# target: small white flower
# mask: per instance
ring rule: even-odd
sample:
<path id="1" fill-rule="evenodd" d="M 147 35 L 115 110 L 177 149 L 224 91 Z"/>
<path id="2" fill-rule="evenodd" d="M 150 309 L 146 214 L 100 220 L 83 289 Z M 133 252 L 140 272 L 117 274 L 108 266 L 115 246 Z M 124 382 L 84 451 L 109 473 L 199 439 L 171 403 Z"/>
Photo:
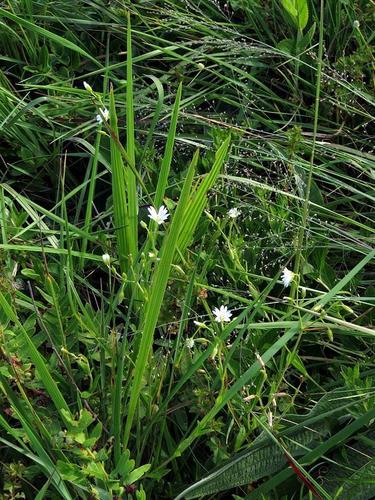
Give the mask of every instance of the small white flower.
<path id="1" fill-rule="evenodd" d="M 92 87 L 85 81 L 84 80 L 83 85 L 86 91 L 91 92 L 92 92 Z"/>
<path id="2" fill-rule="evenodd" d="M 241 212 L 238 208 L 234 207 L 235 208 L 231 208 L 228 212 L 228 216 L 233 219 L 238 217 L 241 213 Z"/>
<path id="3" fill-rule="evenodd" d="M 185 341 L 185 346 L 189 349 L 193 349 L 195 344 L 195 342 L 193 338 L 187 338 Z"/>
<path id="4" fill-rule="evenodd" d="M 281 278 L 284 286 L 285 288 L 290 286 L 290 285 L 294 278 L 295 274 L 291 271 L 289 270 L 285 267 L 283 270 Z"/>
<path id="5" fill-rule="evenodd" d="M 215 317 L 215 321 L 221 323 L 226 322 L 230 322 L 231 320 L 232 313 L 227 307 L 222 305 L 219 309 L 215 307 L 212 311 L 212 312 Z"/>
<path id="6" fill-rule="evenodd" d="M 103 122 L 103 118 L 104 116 L 104 120 L 107 121 L 109 120 L 109 110 L 106 108 L 100 108 L 101 115 L 100 113 L 96 115 L 96 119 L 99 124 L 102 124 Z"/>
<path id="7" fill-rule="evenodd" d="M 109 254 L 107 253 L 106 253 L 102 255 L 102 260 L 105 265 L 109 267 L 111 262 L 111 258 Z"/>
<path id="8" fill-rule="evenodd" d="M 197 64 L 198 69 L 201 71 L 204 69 L 205 69 L 205 65 L 204 64 L 200 62 L 200 63 Z"/>
<path id="9" fill-rule="evenodd" d="M 149 207 L 148 210 L 149 214 L 148 217 L 152 220 L 153 220 L 159 225 L 163 223 L 168 219 L 169 215 L 168 211 L 164 205 L 162 205 L 158 210 L 158 211 L 153 207 Z"/>
<path id="10" fill-rule="evenodd" d="M 359 21 L 357 20 L 356 19 L 353 23 L 353 28 L 355 29 L 359 29 L 360 25 Z"/>

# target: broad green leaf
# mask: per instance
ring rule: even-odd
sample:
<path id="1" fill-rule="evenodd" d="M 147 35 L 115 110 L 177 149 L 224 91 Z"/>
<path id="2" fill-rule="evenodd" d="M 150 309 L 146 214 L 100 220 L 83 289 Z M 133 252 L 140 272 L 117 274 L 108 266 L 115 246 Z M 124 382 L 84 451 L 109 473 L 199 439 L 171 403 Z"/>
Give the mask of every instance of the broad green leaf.
<path id="1" fill-rule="evenodd" d="M 306 26 L 308 22 L 309 15 L 308 6 L 307 0 L 281 0 L 282 5 L 291 17 L 294 23 L 298 29 L 302 31 Z"/>
<path id="2" fill-rule="evenodd" d="M 126 482 L 127 484 L 131 484 L 135 482 L 141 478 L 150 468 L 152 464 L 146 464 L 142 466 L 131 471 L 127 478 L 126 477 Z"/>

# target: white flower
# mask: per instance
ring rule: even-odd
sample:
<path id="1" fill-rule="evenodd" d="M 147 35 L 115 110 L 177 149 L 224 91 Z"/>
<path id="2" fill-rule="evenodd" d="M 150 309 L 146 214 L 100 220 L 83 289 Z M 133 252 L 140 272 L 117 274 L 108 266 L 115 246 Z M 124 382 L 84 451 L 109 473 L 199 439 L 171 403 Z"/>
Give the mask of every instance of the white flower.
<path id="1" fill-rule="evenodd" d="M 110 254 L 106 253 L 102 255 L 102 260 L 105 265 L 109 267 L 111 260 Z"/>
<path id="2" fill-rule="evenodd" d="M 100 108 L 100 113 L 96 115 L 96 119 L 99 124 L 103 123 L 103 118 L 104 116 L 104 120 L 107 121 L 109 120 L 109 110 L 106 108 Z"/>
<path id="3" fill-rule="evenodd" d="M 85 81 L 84 80 L 83 85 L 86 91 L 91 92 L 92 92 L 92 87 Z"/>
<path id="4" fill-rule="evenodd" d="M 149 207 L 148 210 L 149 214 L 148 217 L 152 220 L 153 220 L 159 225 L 166 221 L 168 219 L 169 215 L 168 211 L 164 205 L 162 205 L 158 210 L 158 211 L 153 207 Z"/>
<path id="5" fill-rule="evenodd" d="M 356 19 L 353 23 L 353 28 L 355 29 L 359 29 L 360 25 L 359 21 L 357 20 Z"/>
<path id="6" fill-rule="evenodd" d="M 219 309 L 215 307 L 212 311 L 212 312 L 215 317 L 215 321 L 221 323 L 226 322 L 230 322 L 231 320 L 232 313 L 227 307 L 222 305 Z"/>
<path id="7" fill-rule="evenodd" d="M 241 212 L 238 208 L 234 207 L 235 208 L 231 208 L 228 212 L 228 216 L 233 219 L 238 217 L 241 213 Z"/>
<path id="8" fill-rule="evenodd" d="M 281 278 L 284 286 L 285 288 L 290 286 L 290 285 L 294 278 L 295 274 L 291 271 L 289 270 L 285 267 L 283 270 Z"/>
<path id="9" fill-rule="evenodd" d="M 195 342 L 193 338 L 187 338 L 185 341 L 185 346 L 189 349 L 193 349 Z"/>

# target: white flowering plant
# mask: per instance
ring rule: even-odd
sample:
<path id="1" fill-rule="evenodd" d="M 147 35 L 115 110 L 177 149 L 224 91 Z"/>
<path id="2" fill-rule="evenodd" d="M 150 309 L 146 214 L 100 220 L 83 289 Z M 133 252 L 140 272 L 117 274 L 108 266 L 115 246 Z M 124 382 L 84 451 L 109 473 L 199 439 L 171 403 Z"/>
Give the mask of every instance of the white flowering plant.
<path id="1" fill-rule="evenodd" d="M 374 326 L 374 155 L 373 0 L 296 0 L 168 2 L 12 1 L 1 2 L 0 143 L 0 388 L 1 498 L 100 499 L 211 498 L 375 498 L 373 482 L 375 384 L 373 350 Z"/>

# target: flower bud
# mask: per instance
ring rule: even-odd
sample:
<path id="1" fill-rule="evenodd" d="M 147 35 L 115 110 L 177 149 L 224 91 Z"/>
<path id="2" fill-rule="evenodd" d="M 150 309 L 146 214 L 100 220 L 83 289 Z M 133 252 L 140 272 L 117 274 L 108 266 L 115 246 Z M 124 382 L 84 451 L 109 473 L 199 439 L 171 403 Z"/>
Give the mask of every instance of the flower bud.
<path id="1" fill-rule="evenodd" d="M 198 326 L 196 327 L 207 329 L 207 327 L 205 323 L 197 321 L 193 321 L 194 325 Z"/>
<path id="2" fill-rule="evenodd" d="M 327 336 L 330 342 L 333 342 L 334 339 L 332 330 L 330 329 L 332 328 L 327 327 Z"/>
<path id="3" fill-rule="evenodd" d="M 86 91 L 90 92 L 91 93 L 93 92 L 92 87 L 85 81 L 84 80 L 83 85 Z"/>
<path id="4" fill-rule="evenodd" d="M 102 259 L 104 264 L 108 267 L 109 267 L 111 262 L 111 258 L 109 254 L 107 253 L 106 253 L 102 255 Z"/>

